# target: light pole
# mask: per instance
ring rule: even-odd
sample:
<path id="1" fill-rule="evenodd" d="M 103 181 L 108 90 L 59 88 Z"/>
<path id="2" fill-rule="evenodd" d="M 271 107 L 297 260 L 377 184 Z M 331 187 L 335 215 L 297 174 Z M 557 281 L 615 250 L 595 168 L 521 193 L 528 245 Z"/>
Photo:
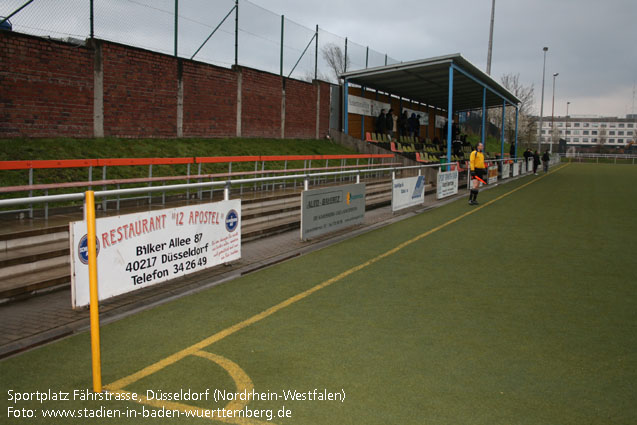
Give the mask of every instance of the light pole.
<path id="1" fill-rule="evenodd" d="M 554 128 L 554 111 L 555 91 L 555 85 L 556 77 L 560 74 L 558 73 L 554 73 L 553 76 L 553 86 L 552 107 L 552 111 L 551 132 L 551 142 L 549 148 L 549 152 L 552 153 L 552 147 L 554 142 L 553 137 L 555 131 Z"/>
<path id="2" fill-rule="evenodd" d="M 545 79 L 545 74 L 546 54 L 547 50 L 548 52 L 548 47 L 543 47 L 544 55 L 543 73 L 542 86 L 541 102 L 540 117 L 539 126 L 538 145 L 538 149 L 537 147 L 538 152 L 541 151 L 542 132 L 543 116 L 544 91 Z"/>
<path id="3" fill-rule="evenodd" d="M 492 0 L 491 18 L 490 23 L 489 43 L 488 48 L 487 67 L 486 72 L 489 76 L 491 73 L 491 66 L 492 52 L 493 36 L 494 22 L 495 4 L 495 0 Z"/>
<path id="4" fill-rule="evenodd" d="M 570 103 L 571 102 L 567 102 L 566 109 L 565 127 L 565 131 L 566 147 L 568 150 L 568 123 L 569 115 L 568 111 Z"/>

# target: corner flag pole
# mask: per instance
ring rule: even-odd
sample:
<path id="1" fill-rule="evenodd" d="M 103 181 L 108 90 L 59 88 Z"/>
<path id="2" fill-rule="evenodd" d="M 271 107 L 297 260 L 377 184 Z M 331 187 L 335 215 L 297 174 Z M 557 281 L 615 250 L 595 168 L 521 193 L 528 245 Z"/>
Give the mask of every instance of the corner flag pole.
<path id="1" fill-rule="evenodd" d="M 89 271 L 90 299 L 90 320 L 91 338 L 92 360 L 93 384 L 93 391 L 97 393 L 102 393 L 101 370 L 99 313 L 98 298 L 97 256 L 96 245 L 95 200 L 93 191 L 85 191 L 85 206 L 87 230 L 88 263 Z"/>

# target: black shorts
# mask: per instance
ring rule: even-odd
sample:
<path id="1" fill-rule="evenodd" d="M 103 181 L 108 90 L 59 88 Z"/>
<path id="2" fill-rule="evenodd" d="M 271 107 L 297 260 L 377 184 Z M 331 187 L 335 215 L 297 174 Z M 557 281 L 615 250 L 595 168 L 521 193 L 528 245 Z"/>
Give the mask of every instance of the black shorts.
<path id="1" fill-rule="evenodd" d="M 486 169 L 484 168 L 476 168 L 472 171 L 471 172 L 471 177 L 473 178 L 477 177 L 483 180 L 483 181 L 487 181 L 485 179 L 486 173 Z"/>

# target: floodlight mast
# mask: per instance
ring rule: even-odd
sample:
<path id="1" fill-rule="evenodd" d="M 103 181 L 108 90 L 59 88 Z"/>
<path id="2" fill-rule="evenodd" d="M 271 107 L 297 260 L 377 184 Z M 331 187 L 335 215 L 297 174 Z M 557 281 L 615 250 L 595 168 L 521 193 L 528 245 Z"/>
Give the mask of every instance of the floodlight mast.
<path id="1" fill-rule="evenodd" d="M 542 91 L 541 100 L 540 117 L 539 126 L 538 143 L 537 152 L 541 151 L 542 134 L 543 112 L 544 94 L 545 76 L 546 54 L 548 47 L 543 47 L 544 55 L 543 73 L 542 84 Z"/>

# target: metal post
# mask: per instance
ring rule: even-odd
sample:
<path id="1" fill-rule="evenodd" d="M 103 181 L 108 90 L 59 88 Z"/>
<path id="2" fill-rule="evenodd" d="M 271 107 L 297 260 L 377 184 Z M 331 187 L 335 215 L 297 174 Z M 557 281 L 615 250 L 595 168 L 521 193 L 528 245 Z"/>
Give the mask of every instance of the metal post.
<path id="1" fill-rule="evenodd" d="M 544 93 L 545 75 L 546 53 L 548 50 L 548 46 L 543 48 L 544 55 L 543 70 L 542 86 L 541 101 L 540 114 L 539 127 L 538 144 L 537 151 L 541 151 L 542 132 L 543 114 Z"/>
<path id="2" fill-rule="evenodd" d="M 345 40 L 345 44 L 344 59 L 344 72 L 347 72 L 347 62 L 348 44 L 348 40 L 346 36 Z"/>
<path id="3" fill-rule="evenodd" d="M 94 0 L 90 0 L 90 38 L 94 38 Z"/>
<path id="4" fill-rule="evenodd" d="M 515 130 L 515 146 L 514 157 L 517 158 L 518 154 L 518 129 L 519 111 L 519 107 L 516 106 L 516 111 Z"/>
<path id="5" fill-rule="evenodd" d="M 92 359 L 93 389 L 95 393 L 102 393 L 101 369 L 100 338 L 98 288 L 97 259 L 96 246 L 95 202 L 93 190 L 85 192 L 85 204 L 87 231 L 87 240 L 89 279 L 90 299 L 90 318 L 91 340 Z"/>
<path id="6" fill-rule="evenodd" d="M 503 161 L 504 157 L 504 147 L 505 131 L 506 105 L 506 101 L 503 101 L 502 115 L 502 119 L 501 140 L 501 158 Z"/>
<path id="7" fill-rule="evenodd" d="M 105 195 L 102 199 L 102 210 L 105 211 L 106 211 L 107 205 L 107 198 Z M 107 168 L 105 164 L 103 167 L 102 174 L 102 179 L 103 181 L 107 179 L 106 178 Z M 106 185 L 102 185 L 102 190 L 106 190 Z"/>
<path id="8" fill-rule="evenodd" d="M 175 0 L 174 25 L 174 56 L 177 57 L 178 55 L 178 0 Z"/>
<path id="9" fill-rule="evenodd" d="M 315 36 L 315 71 L 314 80 L 318 79 L 318 48 L 319 40 L 318 42 L 319 32 L 319 27 L 317 23 L 316 27 Z"/>
<path id="10" fill-rule="evenodd" d="M 32 186 L 33 184 L 33 168 L 29 168 L 29 186 Z M 33 204 L 29 204 L 29 218 L 33 218 Z M 29 197 L 31 197 L 33 196 L 33 192 L 31 189 L 29 192 Z"/>
<path id="11" fill-rule="evenodd" d="M 280 56 L 280 76 L 283 77 L 283 69 L 284 43 L 284 15 L 281 15 L 281 35 Z"/>
<path id="12" fill-rule="evenodd" d="M 449 66 L 449 80 L 448 103 L 448 108 L 447 143 L 447 162 L 450 163 L 451 161 L 451 139 L 452 135 L 453 113 L 453 66 Z"/>
<path id="13" fill-rule="evenodd" d="M 238 66 L 238 40 L 239 20 L 239 0 L 235 0 L 235 66 Z"/>
<path id="14" fill-rule="evenodd" d="M 344 106 L 343 104 L 344 122 L 344 133 L 348 135 L 348 80 L 346 79 L 344 80 L 343 91 L 343 100 Z"/>
<path id="15" fill-rule="evenodd" d="M 483 90 L 483 96 L 482 117 L 482 125 L 481 138 L 481 142 L 483 145 L 484 150 L 486 153 L 486 87 L 484 87 Z"/>
<path id="16" fill-rule="evenodd" d="M 552 107 L 551 128 L 551 142 L 549 148 L 549 152 L 552 153 L 552 147 L 554 142 L 553 138 L 554 128 L 554 111 L 555 91 L 555 85 L 556 77 L 560 74 L 558 73 L 554 73 L 553 76 L 553 88 L 552 103 Z"/>
<path id="17" fill-rule="evenodd" d="M 190 182 L 190 178 L 189 180 L 191 169 L 191 165 L 189 162 L 187 165 L 187 177 L 188 175 L 187 181 L 188 185 Z M 190 197 L 190 189 L 187 189 L 187 198 L 189 201 Z"/>
<path id="18" fill-rule="evenodd" d="M 152 194 L 150 191 L 148 194 L 148 204 L 151 205 L 152 201 Z M 152 178 L 152 164 L 149 164 L 149 178 Z M 152 181 L 149 181 L 149 182 L 148 186 L 151 187 L 152 185 Z"/>
<path id="19" fill-rule="evenodd" d="M 486 72 L 489 76 L 491 72 L 491 70 L 492 48 L 493 40 L 494 18 L 495 10 L 495 0 L 492 0 L 491 18 L 490 23 L 489 43 L 488 48 L 487 66 L 486 71 Z"/>

